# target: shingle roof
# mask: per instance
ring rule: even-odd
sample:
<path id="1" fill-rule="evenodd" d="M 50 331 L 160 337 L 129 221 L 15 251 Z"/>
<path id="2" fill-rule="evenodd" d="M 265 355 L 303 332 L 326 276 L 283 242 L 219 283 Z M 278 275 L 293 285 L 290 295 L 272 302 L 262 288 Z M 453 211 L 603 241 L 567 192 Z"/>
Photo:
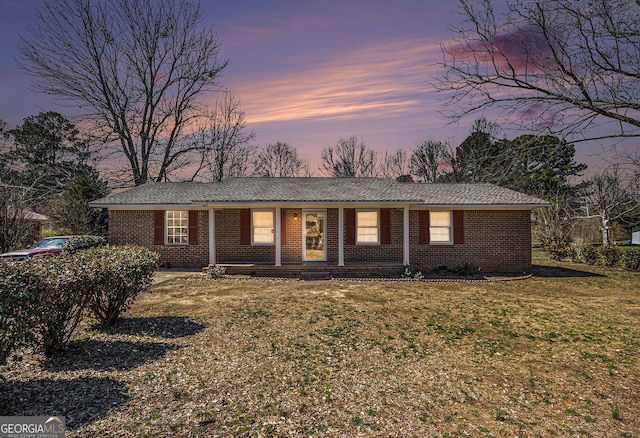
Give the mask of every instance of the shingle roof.
<path id="1" fill-rule="evenodd" d="M 214 190 L 218 184 L 207 184 L 192 182 L 168 182 L 164 183 L 149 183 L 132 188 L 118 193 L 114 193 L 90 203 L 93 206 L 144 205 L 184 205 L 192 203 L 192 200 L 206 195 Z"/>
<path id="2" fill-rule="evenodd" d="M 216 183 L 180 182 L 176 183 L 150 183 L 102 198 L 91 203 L 95 207 L 149 206 L 205 204 L 270 203 L 405 203 L 437 206 L 524 206 L 528 207 L 545 206 L 547 202 L 524 194 L 490 184 L 429 184 L 401 183 L 390 179 L 368 178 L 235 178 Z"/>

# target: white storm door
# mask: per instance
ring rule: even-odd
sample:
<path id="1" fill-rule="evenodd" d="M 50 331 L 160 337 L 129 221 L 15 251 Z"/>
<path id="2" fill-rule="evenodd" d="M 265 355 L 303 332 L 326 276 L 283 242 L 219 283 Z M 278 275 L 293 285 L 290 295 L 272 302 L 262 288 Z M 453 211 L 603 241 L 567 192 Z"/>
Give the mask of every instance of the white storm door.
<path id="1" fill-rule="evenodd" d="M 302 239 L 303 261 L 326 261 L 326 244 L 325 240 L 326 232 L 326 211 L 309 211 L 302 213 Z"/>

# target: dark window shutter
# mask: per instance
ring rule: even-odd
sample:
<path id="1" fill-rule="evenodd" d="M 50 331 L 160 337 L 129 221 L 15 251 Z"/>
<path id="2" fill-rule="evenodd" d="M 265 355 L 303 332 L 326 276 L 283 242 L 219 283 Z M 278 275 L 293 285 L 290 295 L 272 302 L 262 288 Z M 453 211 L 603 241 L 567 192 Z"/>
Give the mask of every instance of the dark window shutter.
<path id="1" fill-rule="evenodd" d="M 281 240 L 281 244 L 282 246 L 286 245 L 286 210 L 281 208 L 280 232 Z"/>
<path id="2" fill-rule="evenodd" d="M 251 211 L 248 209 L 241 209 L 240 212 L 240 245 L 251 245 Z"/>
<path id="3" fill-rule="evenodd" d="M 344 209 L 344 215 L 345 237 L 345 245 L 355 245 L 356 241 L 356 218 L 355 209 Z"/>
<path id="4" fill-rule="evenodd" d="M 194 210 L 188 210 L 188 245 L 198 245 L 198 211 Z"/>
<path id="5" fill-rule="evenodd" d="M 464 210 L 453 210 L 453 244 L 464 244 Z"/>
<path id="6" fill-rule="evenodd" d="M 154 245 L 164 245 L 164 239 L 165 229 L 164 225 L 165 217 L 165 211 L 154 211 Z"/>
<path id="7" fill-rule="evenodd" d="M 430 244 L 430 218 L 428 210 L 419 210 L 419 244 Z"/>
<path id="8" fill-rule="evenodd" d="M 390 213 L 390 209 L 380 209 L 380 244 L 391 244 L 391 234 Z"/>

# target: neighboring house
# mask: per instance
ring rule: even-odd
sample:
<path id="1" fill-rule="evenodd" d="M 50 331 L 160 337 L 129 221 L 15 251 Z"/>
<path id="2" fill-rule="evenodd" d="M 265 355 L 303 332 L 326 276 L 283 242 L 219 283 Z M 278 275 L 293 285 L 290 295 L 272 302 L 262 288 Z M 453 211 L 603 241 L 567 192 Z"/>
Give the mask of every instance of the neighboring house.
<path id="1" fill-rule="evenodd" d="M 161 261 L 176 267 L 201 267 L 211 264 L 226 264 L 230 270 L 260 273 L 294 273 L 305 270 L 319 270 L 333 274 L 398 272 L 405 264 L 427 271 L 471 264 L 485 272 L 531 272 L 531 209 L 550 205 L 545 201 L 491 184 L 419 184 L 372 178 L 236 178 L 217 183 L 150 183 L 94 201 L 90 205 L 109 209 L 109 238 L 111 243 L 141 245 L 159 253 Z"/>
<path id="2" fill-rule="evenodd" d="M 28 236 L 26 240 L 30 243 L 34 242 L 41 239 L 42 235 L 43 228 L 50 227 L 51 225 L 49 218 L 47 216 L 31 211 L 25 211 L 24 216 L 29 225 L 29 229 Z"/>
<path id="3" fill-rule="evenodd" d="M 631 244 L 634 245 L 640 245 L 640 226 L 637 226 L 632 228 L 632 235 Z"/>

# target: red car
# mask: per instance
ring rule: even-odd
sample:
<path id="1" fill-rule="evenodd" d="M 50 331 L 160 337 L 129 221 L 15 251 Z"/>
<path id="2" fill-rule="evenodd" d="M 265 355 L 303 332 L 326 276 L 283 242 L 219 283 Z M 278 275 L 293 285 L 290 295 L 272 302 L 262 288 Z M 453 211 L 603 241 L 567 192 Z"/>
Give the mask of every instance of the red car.
<path id="1" fill-rule="evenodd" d="M 17 250 L 10 252 L 0 254 L 0 258 L 10 261 L 21 261 L 33 257 L 51 256 L 58 255 L 62 252 L 62 245 L 73 236 L 56 236 L 54 237 L 45 238 L 38 241 L 24 250 Z"/>

